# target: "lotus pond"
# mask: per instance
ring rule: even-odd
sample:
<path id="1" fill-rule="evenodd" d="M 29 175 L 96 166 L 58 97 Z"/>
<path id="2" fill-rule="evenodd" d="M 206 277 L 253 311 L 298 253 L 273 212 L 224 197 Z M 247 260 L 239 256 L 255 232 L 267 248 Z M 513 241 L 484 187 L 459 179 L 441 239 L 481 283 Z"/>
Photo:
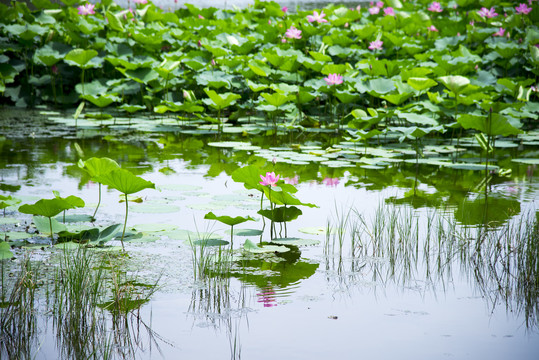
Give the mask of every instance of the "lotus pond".
<path id="1" fill-rule="evenodd" d="M 487 1 L 390 1 L 351 8 L 334 4 L 318 10 L 288 9 L 274 2 L 259 2 L 234 10 L 173 5 L 165 12 L 148 1 L 130 1 L 125 9 L 108 0 L 93 4 L 65 0 L 61 4 L 35 0 L 31 9 L 21 2 L 0 6 L 0 238 L 0 357 L 13 359 L 288 358 L 448 358 L 536 359 L 539 353 L 539 169 L 539 148 L 537 75 L 539 71 L 539 12 L 537 4 Z"/>

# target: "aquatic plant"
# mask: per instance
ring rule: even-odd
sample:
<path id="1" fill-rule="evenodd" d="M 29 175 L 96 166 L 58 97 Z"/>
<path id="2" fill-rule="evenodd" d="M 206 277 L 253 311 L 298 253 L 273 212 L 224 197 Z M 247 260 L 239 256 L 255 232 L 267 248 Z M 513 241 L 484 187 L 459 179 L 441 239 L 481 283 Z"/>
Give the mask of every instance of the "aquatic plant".
<path id="1" fill-rule="evenodd" d="M 121 240 L 122 248 L 125 252 L 124 241 L 123 243 L 128 215 L 128 204 L 129 202 L 128 195 L 133 194 L 145 189 L 150 188 L 156 189 L 154 183 L 143 179 L 131 173 L 130 171 L 120 168 L 96 175 L 95 179 L 99 182 L 121 192 L 124 196 L 126 208 L 124 224 Z"/>
<path id="2" fill-rule="evenodd" d="M 93 157 L 84 161 L 80 158 L 77 164 L 78 167 L 86 171 L 94 181 L 100 176 L 108 173 L 109 172 L 120 168 L 116 161 L 106 157 L 102 158 L 97 158 Z M 99 193 L 98 198 L 98 203 L 92 217 L 94 220 L 100 205 L 101 201 L 101 182 L 98 182 Z"/>
<path id="3" fill-rule="evenodd" d="M 41 199 L 32 205 L 28 204 L 21 205 L 18 210 L 21 213 L 29 214 L 46 217 L 48 220 L 51 239 L 51 244 L 54 244 L 54 238 L 53 223 L 55 228 L 64 230 L 64 227 L 56 226 L 58 223 L 53 217 L 66 210 L 76 207 L 84 207 L 84 201 L 80 198 L 72 195 L 67 198 Z M 39 221 L 39 218 L 34 217 L 34 222 Z"/>

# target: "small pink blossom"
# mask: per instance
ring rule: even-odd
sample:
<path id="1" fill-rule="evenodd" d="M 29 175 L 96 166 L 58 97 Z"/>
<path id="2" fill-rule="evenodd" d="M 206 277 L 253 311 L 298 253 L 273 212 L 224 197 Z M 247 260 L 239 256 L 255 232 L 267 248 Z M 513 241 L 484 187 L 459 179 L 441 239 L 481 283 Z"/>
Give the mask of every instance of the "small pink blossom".
<path id="1" fill-rule="evenodd" d="M 435 1 L 436 2 L 431 3 L 427 10 L 433 12 L 438 12 L 438 13 L 443 11 L 443 10 L 440 3 Z"/>
<path id="2" fill-rule="evenodd" d="M 395 13 L 393 8 L 392 7 L 388 7 L 383 9 L 384 13 L 384 16 L 395 16 Z"/>
<path id="3" fill-rule="evenodd" d="M 505 35 L 506 30 L 503 28 L 499 28 L 499 30 L 493 34 L 493 36 L 497 36 L 502 37 Z"/>
<path id="4" fill-rule="evenodd" d="M 343 76 L 335 73 L 332 74 L 330 74 L 325 78 L 324 79 L 326 82 L 328 86 L 343 84 Z"/>
<path id="5" fill-rule="evenodd" d="M 131 0 L 134 2 L 132 3 L 141 4 L 147 4 L 148 2 L 148 0 Z"/>
<path id="6" fill-rule="evenodd" d="M 326 15 L 322 10 L 320 14 L 319 15 L 317 11 L 313 11 L 313 15 L 308 15 L 307 18 L 308 22 L 312 23 L 313 22 L 322 23 L 329 22 L 324 18 Z"/>
<path id="7" fill-rule="evenodd" d="M 494 6 L 493 8 L 492 6 L 490 10 L 484 7 L 483 7 L 477 12 L 481 17 L 488 18 L 493 18 L 497 16 L 499 15 L 495 12 Z"/>
<path id="8" fill-rule="evenodd" d="M 370 7 L 368 10 L 371 15 L 375 15 L 379 13 L 380 12 L 380 8 L 376 7 Z"/>
<path id="9" fill-rule="evenodd" d="M 286 43 L 288 41 L 284 38 L 282 38 L 281 41 L 282 43 Z"/>
<path id="10" fill-rule="evenodd" d="M 288 38 L 295 39 L 300 39 L 302 38 L 302 34 L 301 36 L 302 31 L 300 30 L 299 30 L 293 26 L 292 26 L 285 32 L 285 36 Z"/>
<path id="11" fill-rule="evenodd" d="M 322 180 L 322 182 L 327 186 L 336 187 L 340 182 L 339 178 L 333 178 L 327 177 Z"/>
<path id="12" fill-rule="evenodd" d="M 385 7 L 384 6 L 384 2 L 380 1 L 376 3 L 376 7 L 381 8 Z"/>
<path id="13" fill-rule="evenodd" d="M 519 14 L 525 14 L 525 15 L 529 14 L 532 10 L 532 8 L 527 6 L 525 3 L 521 3 L 519 6 L 515 7 L 516 13 Z"/>
<path id="14" fill-rule="evenodd" d="M 288 11 L 288 7 L 284 6 L 284 8 L 283 6 L 281 10 L 286 14 Z"/>
<path id="15" fill-rule="evenodd" d="M 381 49 L 382 49 L 383 41 L 379 40 L 374 40 L 376 41 L 370 42 L 369 48 L 370 50 Z"/>
<path id="16" fill-rule="evenodd" d="M 94 7 L 95 9 L 95 5 L 93 4 L 88 4 L 87 2 L 87 4 L 79 6 L 77 9 L 78 11 L 78 15 L 82 15 L 84 16 L 89 15 L 93 15 L 95 14 Z"/>
<path id="17" fill-rule="evenodd" d="M 475 23 L 474 20 L 471 20 L 469 23 L 470 26 L 474 27 Z"/>
<path id="18" fill-rule="evenodd" d="M 198 16 L 199 19 L 205 19 L 204 16 L 203 17 L 200 13 Z"/>
<path id="19" fill-rule="evenodd" d="M 274 172 L 267 172 L 265 177 L 261 175 L 260 176 L 260 177 L 262 180 L 259 185 L 268 186 L 268 185 L 274 187 L 279 180 L 280 175 L 278 175 L 276 176 Z"/>
<path id="20" fill-rule="evenodd" d="M 357 5 L 356 9 L 359 13 L 361 10 L 361 5 Z"/>
<path id="21" fill-rule="evenodd" d="M 438 32 L 438 30 L 434 25 L 430 25 L 432 26 L 428 27 L 428 31 L 434 32 Z"/>

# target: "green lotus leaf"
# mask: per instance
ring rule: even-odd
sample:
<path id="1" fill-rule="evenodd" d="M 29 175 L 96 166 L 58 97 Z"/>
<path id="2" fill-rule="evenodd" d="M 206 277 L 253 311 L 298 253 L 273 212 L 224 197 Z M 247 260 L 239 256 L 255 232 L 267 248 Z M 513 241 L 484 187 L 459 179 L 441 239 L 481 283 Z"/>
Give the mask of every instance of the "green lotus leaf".
<path id="1" fill-rule="evenodd" d="M 494 136 L 499 135 L 507 136 L 520 134 L 522 131 L 511 124 L 505 116 L 496 113 L 492 113 L 489 120 L 489 115 L 479 115 L 465 114 L 459 115 L 457 121 L 466 129 L 474 129 L 482 132 L 488 135 Z"/>
<path id="2" fill-rule="evenodd" d="M 38 231 L 43 234 L 50 234 L 51 228 L 53 233 L 59 233 L 63 231 L 67 231 L 67 226 L 57 221 L 56 219 L 44 216 L 34 216 L 33 221 Z"/>
<path id="3" fill-rule="evenodd" d="M 91 67 L 90 62 L 92 59 L 98 55 L 98 52 L 92 49 L 88 50 L 79 49 L 75 49 L 67 53 L 64 59 L 68 63 L 79 67 L 85 69 Z"/>
<path id="4" fill-rule="evenodd" d="M 241 98 L 241 95 L 236 94 L 232 93 L 225 93 L 219 94 L 213 90 L 206 88 L 204 90 L 206 94 L 207 94 L 211 101 L 208 101 L 209 105 L 217 109 L 222 109 L 232 105 L 236 102 L 236 100 Z"/>
<path id="5" fill-rule="evenodd" d="M 105 14 L 105 18 L 106 17 L 108 22 L 108 26 L 113 30 L 120 32 L 124 32 L 124 27 L 121 20 L 120 20 L 123 15 L 124 14 L 120 13 L 114 14 L 109 11 L 108 10 Z"/>
<path id="6" fill-rule="evenodd" d="M 114 102 L 118 102 L 122 100 L 121 99 L 115 95 L 107 94 L 97 96 L 95 95 L 85 94 L 87 95 L 82 95 L 81 98 L 82 98 L 89 101 L 100 108 L 105 107 L 109 105 Z"/>
<path id="7" fill-rule="evenodd" d="M 11 248 L 10 244 L 4 241 L 3 241 L 1 242 L 0 243 L 0 260 L 10 259 L 15 255 L 11 252 Z"/>
<path id="8" fill-rule="evenodd" d="M 463 76 L 457 75 L 453 75 L 455 76 L 447 76 L 439 77 L 438 80 L 451 91 L 455 94 L 459 94 L 460 93 L 467 88 L 470 84 L 470 80 L 467 78 Z"/>
<path id="9" fill-rule="evenodd" d="M 289 222 L 296 219 L 301 215 L 302 215 L 302 211 L 298 208 L 294 206 L 286 207 L 277 207 L 273 209 L 269 209 L 259 210 L 257 213 L 275 222 Z"/>
<path id="10" fill-rule="evenodd" d="M 300 201 L 300 200 L 290 193 L 286 191 L 277 191 L 277 187 L 271 188 L 267 186 L 264 186 L 263 189 L 265 195 L 269 199 L 275 204 L 280 205 L 293 205 L 313 207 L 319 207 L 311 203 L 304 203 Z"/>
<path id="11" fill-rule="evenodd" d="M 47 217 L 52 217 L 57 215 L 62 211 L 70 209 L 72 205 L 63 199 L 55 198 L 53 199 L 42 199 L 38 200 L 35 204 L 25 204 L 20 206 L 18 210 L 19 212 L 27 214 L 44 216 Z"/>
<path id="12" fill-rule="evenodd" d="M 204 219 L 216 220 L 225 224 L 231 226 L 237 225 L 247 221 L 255 221 L 257 220 L 249 216 L 245 217 L 237 216 L 238 217 L 222 216 L 217 216 L 212 212 L 208 212 L 204 217 Z"/>
<path id="13" fill-rule="evenodd" d="M 293 99 L 293 96 L 289 95 L 284 95 L 278 92 L 272 94 L 266 93 L 261 93 L 261 95 L 267 102 L 269 104 L 278 108 L 279 107 L 287 103 Z"/>
<path id="14" fill-rule="evenodd" d="M 95 176 L 95 180 L 101 183 L 117 190 L 124 194 L 132 194 L 140 191 L 144 189 L 151 188 L 155 189 L 155 183 L 148 181 L 133 174 L 129 171 L 124 169 L 116 169 L 103 174 L 97 175 Z"/>
<path id="15" fill-rule="evenodd" d="M 409 85 L 416 90 L 421 91 L 426 90 L 432 87 L 437 85 L 437 82 L 429 78 L 413 77 L 411 77 L 407 79 L 408 86 Z"/>
<path id="16" fill-rule="evenodd" d="M 88 172 L 89 175 L 94 179 L 98 176 L 100 176 L 112 171 L 120 168 L 117 162 L 109 158 L 104 157 L 100 158 L 92 157 L 85 161 L 84 162 L 81 158 L 78 163 L 78 167 Z"/>

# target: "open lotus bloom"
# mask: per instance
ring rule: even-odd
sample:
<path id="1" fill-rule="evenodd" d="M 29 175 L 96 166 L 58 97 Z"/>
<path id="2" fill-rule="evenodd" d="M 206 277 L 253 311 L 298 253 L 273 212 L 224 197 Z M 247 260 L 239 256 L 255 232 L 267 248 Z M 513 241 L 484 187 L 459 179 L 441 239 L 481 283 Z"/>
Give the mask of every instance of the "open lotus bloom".
<path id="1" fill-rule="evenodd" d="M 430 5 L 427 9 L 428 11 L 435 12 L 442 12 L 443 10 L 440 3 L 438 2 L 434 2 L 430 4 Z"/>
<path id="2" fill-rule="evenodd" d="M 279 181 L 280 175 L 278 175 L 276 176 L 274 172 L 268 172 L 267 171 L 266 176 L 259 175 L 262 180 L 260 183 L 260 185 L 267 186 L 276 186 L 276 183 Z"/>
<path id="3" fill-rule="evenodd" d="M 489 9 L 488 9 L 484 7 L 477 12 L 481 17 L 488 18 L 492 18 L 498 16 L 498 15 L 495 11 L 494 7 L 492 7 Z"/>
<path id="4" fill-rule="evenodd" d="M 324 17 L 326 16 L 322 10 L 320 14 L 319 15 L 317 11 L 313 11 L 313 15 L 308 15 L 307 18 L 308 22 L 312 23 L 313 22 L 321 23 L 328 22 Z"/>
<path id="5" fill-rule="evenodd" d="M 519 14 L 525 14 L 525 15 L 529 14 L 532 10 L 532 8 L 527 6 L 525 3 L 522 3 L 518 5 L 520 6 L 515 7 L 516 13 Z"/>
<path id="6" fill-rule="evenodd" d="M 301 34 L 302 32 L 303 31 L 299 30 L 293 26 L 292 26 L 286 31 L 285 35 L 287 38 L 296 39 L 300 39 L 302 38 Z"/>
<path id="7" fill-rule="evenodd" d="M 77 8 L 78 12 L 78 15 L 83 15 L 83 16 L 96 14 L 95 13 L 94 9 L 96 5 L 92 4 L 84 4 L 86 5 L 82 5 Z"/>
<path id="8" fill-rule="evenodd" d="M 343 76 L 338 74 L 330 74 L 323 80 L 325 80 L 328 86 L 343 84 Z"/>

